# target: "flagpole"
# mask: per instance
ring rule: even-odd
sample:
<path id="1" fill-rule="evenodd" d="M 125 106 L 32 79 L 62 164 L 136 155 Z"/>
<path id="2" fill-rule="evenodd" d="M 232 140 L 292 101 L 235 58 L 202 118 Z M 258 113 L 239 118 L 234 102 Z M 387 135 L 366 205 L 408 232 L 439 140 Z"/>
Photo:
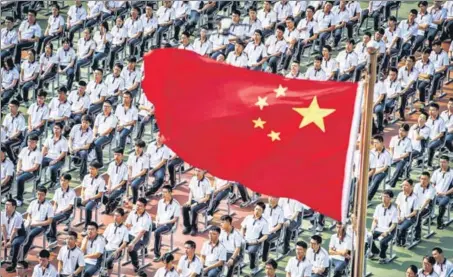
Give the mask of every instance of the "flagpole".
<path id="1" fill-rule="evenodd" d="M 356 242 L 355 255 L 353 255 L 354 263 L 354 277 L 363 277 L 364 275 L 365 244 L 366 217 L 367 209 L 368 185 L 369 159 L 369 148 L 371 140 L 373 105 L 374 86 L 376 80 L 377 58 L 377 53 L 376 48 L 368 46 L 368 52 L 370 56 L 370 61 L 364 89 L 364 113 L 362 119 L 362 125 L 360 142 L 360 155 L 361 159 L 360 168 L 360 175 L 357 184 L 356 214 L 357 224 L 357 238 Z"/>

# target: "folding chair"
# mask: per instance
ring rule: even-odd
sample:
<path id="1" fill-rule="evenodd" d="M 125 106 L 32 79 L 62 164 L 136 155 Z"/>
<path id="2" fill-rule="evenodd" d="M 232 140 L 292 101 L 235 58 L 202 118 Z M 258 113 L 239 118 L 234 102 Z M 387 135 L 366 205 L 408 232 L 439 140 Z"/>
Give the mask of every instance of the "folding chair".
<path id="1" fill-rule="evenodd" d="M 24 187 L 26 188 L 28 183 L 34 182 L 33 183 L 32 190 L 31 195 L 32 193 L 32 197 L 27 199 L 24 199 L 25 201 L 30 203 L 34 200 L 37 199 L 36 195 L 37 187 L 39 183 L 40 178 L 41 180 L 42 169 L 41 165 L 40 165 L 37 171 L 38 171 L 38 173 L 34 175 L 33 176 L 33 177 L 25 182 Z M 16 182 L 16 186 L 17 188 L 17 184 Z M 24 190 L 24 194 L 26 193 Z"/>
<path id="2" fill-rule="evenodd" d="M 174 234 L 176 233 L 179 222 L 178 221 L 174 223 L 172 229 L 169 231 L 161 234 L 161 235 L 170 237 L 170 243 L 168 244 L 161 244 L 161 246 L 168 246 L 169 248 L 169 250 L 165 252 L 168 253 L 174 253 L 178 251 L 179 251 L 179 249 L 178 247 L 174 247 Z M 172 200 L 175 201 L 177 200 Z"/>
<path id="3" fill-rule="evenodd" d="M 98 223 L 100 228 L 102 226 L 105 224 L 103 222 L 99 221 L 99 212 L 103 205 L 104 199 L 104 193 L 102 193 L 101 199 L 97 202 L 96 206 L 94 209 L 94 221 Z M 85 223 L 85 221 L 83 217 L 83 211 L 85 210 L 85 206 L 77 207 L 77 201 L 76 199 L 76 204 L 74 208 L 75 209 L 79 208 L 78 209 L 80 210 L 79 215 L 79 222 L 78 222 L 72 226 L 76 227 L 80 226 Z"/>
<path id="4" fill-rule="evenodd" d="M 203 222 L 202 220 L 203 228 L 200 232 L 203 233 L 209 230 L 210 230 L 211 226 L 210 224 L 210 220 L 208 220 L 209 215 L 208 214 L 209 207 L 211 207 L 214 198 L 211 194 L 211 196 L 209 200 L 209 204 L 204 208 L 198 211 L 199 216 L 203 216 Z M 197 216 L 197 226 L 200 222 Z"/>
<path id="5" fill-rule="evenodd" d="M 412 226 L 411 225 L 407 231 L 407 235 L 406 240 L 407 249 L 410 249 L 414 247 L 420 243 L 420 241 L 416 240 L 415 239 L 415 229 L 419 221 L 420 219 L 421 221 L 420 214 L 418 212 L 416 221 Z"/>
<path id="6" fill-rule="evenodd" d="M 151 263 L 145 263 L 145 259 L 147 256 L 147 249 L 150 244 L 151 244 L 152 236 L 152 223 L 146 235 L 146 232 L 143 239 L 145 239 L 145 236 L 148 236 L 148 240 L 139 251 L 140 252 L 138 256 L 138 257 L 141 261 L 142 266 L 140 266 L 138 270 L 139 272 L 148 267 L 151 266 Z M 126 250 L 126 260 L 123 264 L 122 262 L 122 266 L 125 266 L 131 263 L 130 256 Z"/>
<path id="7" fill-rule="evenodd" d="M 426 233 L 423 237 L 427 239 L 431 238 L 435 233 L 431 228 L 432 222 L 432 218 L 435 217 L 435 208 L 434 210 L 435 204 L 435 197 L 432 201 L 433 204 L 432 204 L 430 208 L 430 212 L 421 218 L 421 223 L 422 232 L 425 231 L 426 231 Z"/>

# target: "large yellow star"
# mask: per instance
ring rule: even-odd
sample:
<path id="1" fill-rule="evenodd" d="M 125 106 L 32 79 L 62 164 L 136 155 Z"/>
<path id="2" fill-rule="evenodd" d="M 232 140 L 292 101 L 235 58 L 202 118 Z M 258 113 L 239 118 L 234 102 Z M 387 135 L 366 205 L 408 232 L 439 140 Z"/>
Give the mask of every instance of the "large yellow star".
<path id="1" fill-rule="evenodd" d="M 264 129 L 264 123 L 265 125 L 266 121 L 264 121 L 260 118 L 256 119 L 258 120 L 252 120 L 254 124 L 254 128 L 259 128 Z"/>
<path id="2" fill-rule="evenodd" d="M 324 121 L 324 117 L 325 117 L 331 114 L 336 110 L 334 109 L 321 109 L 318 104 L 318 102 L 316 96 L 315 96 L 312 101 L 309 107 L 307 108 L 294 108 L 292 109 L 304 117 L 298 128 L 302 128 L 312 123 L 316 124 L 324 133 L 325 131 Z"/>
<path id="3" fill-rule="evenodd" d="M 268 106 L 267 99 L 267 97 L 264 97 L 262 98 L 258 96 L 258 101 L 254 104 L 260 107 L 260 110 L 263 110 L 264 106 Z"/>
<path id="4" fill-rule="evenodd" d="M 281 96 L 286 96 L 286 92 L 287 90 L 286 86 L 285 88 L 280 85 L 279 86 L 279 87 L 273 91 L 276 93 L 276 98 L 277 98 Z"/>
<path id="5" fill-rule="evenodd" d="M 270 132 L 267 136 L 271 138 L 272 142 L 274 142 L 276 140 L 280 141 L 280 132 L 274 132 L 272 129 L 271 134 Z"/>

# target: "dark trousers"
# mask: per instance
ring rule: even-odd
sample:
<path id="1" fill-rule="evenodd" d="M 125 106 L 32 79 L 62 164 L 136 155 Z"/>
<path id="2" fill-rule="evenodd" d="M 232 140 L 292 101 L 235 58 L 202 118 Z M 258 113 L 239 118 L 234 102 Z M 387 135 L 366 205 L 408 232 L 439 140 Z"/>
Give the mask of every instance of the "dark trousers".
<path id="1" fill-rule="evenodd" d="M 1 106 L 5 106 L 8 105 L 8 104 L 16 91 L 15 89 L 7 89 L 9 90 L 4 90 L 1 96 Z"/>
<path id="2" fill-rule="evenodd" d="M 109 196 L 104 196 L 104 203 L 106 207 L 106 212 L 109 213 L 112 211 L 114 211 L 118 205 L 121 199 L 121 197 L 124 193 L 126 190 L 125 185 L 111 192 Z"/>
<path id="3" fill-rule="evenodd" d="M 146 180 L 145 176 L 140 176 L 139 178 L 135 178 L 131 183 L 133 199 L 133 204 L 137 203 L 138 197 L 139 188 L 144 184 L 145 178 Z"/>
<path id="4" fill-rule="evenodd" d="M 58 182 L 58 173 L 60 170 L 64 165 L 64 158 L 56 163 L 52 165 L 49 163 L 54 160 L 45 156 L 42 161 L 42 169 L 45 169 L 46 167 L 50 165 L 50 166 L 51 178 L 50 178 L 52 183 L 54 183 L 54 184 Z"/>
<path id="5" fill-rule="evenodd" d="M 418 83 L 417 88 L 419 91 L 419 99 L 421 103 L 423 103 L 425 102 L 426 90 L 430 83 L 429 81 L 419 80 Z"/>
<path id="6" fill-rule="evenodd" d="M 383 131 L 384 127 L 383 125 L 384 117 L 384 106 L 381 102 L 380 104 L 377 104 L 374 108 L 374 113 L 376 114 L 377 122 L 377 127 L 379 131 Z"/>
<path id="7" fill-rule="evenodd" d="M 3 147 L 4 145 L 6 149 L 6 152 L 11 161 L 15 164 L 17 163 L 17 156 L 15 152 L 14 153 L 13 148 L 16 148 L 16 146 L 20 145 L 23 139 L 23 137 L 24 136 L 20 135 L 16 138 L 10 139 L 8 139 L 3 143 Z"/>
<path id="8" fill-rule="evenodd" d="M 234 272 L 234 269 L 236 265 L 240 259 L 241 258 L 241 254 L 239 255 L 234 260 L 233 258 L 233 263 L 231 267 L 229 265 L 227 272 L 226 277 L 232 277 Z M 227 262 L 233 255 L 233 253 L 227 253 Z"/>
<path id="9" fill-rule="evenodd" d="M 102 151 L 104 146 L 112 142 L 113 136 L 112 131 L 109 135 L 103 136 L 98 137 L 94 142 L 94 149 L 96 154 L 96 158 L 99 163 L 103 164 L 103 153 Z"/>
<path id="10" fill-rule="evenodd" d="M 94 70 L 98 69 L 99 68 L 105 68 L 105 66 L 103 66 L 99 67 L 99 62 L 108 56 L 108 53 L 102 52 L 95 52 L 94 55 L 92 64 L 91 68 Z"/>
<path id="11" fill-rule="evenodd" d="M 240 194 L 242 202 L 246 202 L 250 200 L 250 197 L 248 193 L 247 189 L 244 185 L 237 183 L 236 184 L 236 185 Z"/>
<path id="12" fill-rule="evenodd" d="M 275 244 L 278 241 L 274 240 L 280 236 L 281 229 L 277 231 L 268 235 L 268 238 L 264 241 L 263 246 L 262 259 L 263 263 L 267 261 L 270 248 L 271 244 L 269 243 L 273 240 Z"/>
<path id="13" fill-rule="evenodd" d="M 80 159 L 80 165 L 79 174 L 80 180 L 83 180 L 84 177 L 87 173 L 87 163 L 88 151 L 86 150 L 81 150 L 77 152 L 72 156 L 79 158 L 77 159 Z"/>
<path id="14" fill-rule="evenodd" d="M 324 32 L 320 34 L 319 35 L 318 41 L 319 43 L 319 51 L 321 54 L 322 50 L 326 44 L 327 40 L 330 38 L 331 32 L 327 31 L 329 32 Z"/>
<path id="15" fill-rule="evenodd" d="M 443 72 L 438 72 L 440 73 L 435 73 L 433 77 L 432 82 L 429 99 L 431 101 L 433 100 L 439 86 L 440 79 L 446 74 Z"/>
<path id="16" fill-rule="evenodd" d="M 362 10 L 361 19 L 362 19 L 360 27 L 360 29 L 362 25 L 368 17 L 372 17 L 373 18 L 374 26 L 374 31 L 377 31 L 379 27 L 379 21 L 381 13 L 383 9 L 383 8 L 378 9 L 380 10 L 373 11 L 370 15 L 369 9 L 366 9 Z"/>
<path id="17" fill-rule="evenodd" d="M 81 198 L 77 198 L 77 206 L 80 207 L 84 207 L 85 209 L 86 214 L 85 217 L 85 229 L 86 229 L 89 222 L 91 222 L 92 217 L 92 213 L 95 208 L 96 208 L 97 204 L 97 202 L 93 200 L 88 201 L 85 205 L 82 205 L 82 200 Z"/>
<path id="18" fill-rule="evenodd" d="M 76 32 L 83 28 L 83 22 L 82 24 L 78 24 L 70 27 L 68 31 L 67 30 L 68 34 L 67 37 L 68 37 L 71 43 L 72 43 L 72 40 L 73 42 L 75 32 Z"/>
<path id="19" fill-rule="evenodd" d="M 390 186 L 394 188 L 395 187 L 398 180 L 401 176 L 403 173 L 404 168 L 406 165 L 408 161 L 409 160 L 404 159 L 395 163 L 395 171 L 394 171 L 389 183 Z"/>
<path id="20" fill-rule="evenodd" d="M 302 221 L 298 221 L 290 220 L 290 222 L 289 226 L 286 227 L 286 232 L 284 238 L 284 243 L 283 252 L 285 253 L 289 251 L 290 249 L 290 244 L 292 233 L 300 226 L 301 222 Z M 285 220 L 286 222 L 286 219 Z"/>
<path id="21" fill-rule="evenodd" d="M 71 211 L 57 213 L 54 217 L 51 224 L 51 229 L 49 233 L 47 234 L 47 238 L 50 240 L 56 240 L 57 232 L 57 225 L 63 221 L 67 220 L 71 215 L 72 214 L 72 210 L 69 210 Z"/>
<path id="22" fill-rule="evenodd" d="M 14 267 L 17 264 L 19 251 L 19 250 L 21 246 L 25 240 L 25 236 L 16 236 L 12 241 L 11 246 L 11 250 L 10 255 L 12 258 L 11 262 Z"/>
<path id="23" fill-rule="evenodd" d="M 453 152 L 453 133 L 447 133 L 446 136 L 446 141 L 445 145 L 450 152 Z"/>
<path id="24" fill-rule="evenodd" d="M 345 261 L 335 259 L 331 259 L 333 267 L 334 267 L 334 272 L 333 277 L 342 277 L 345 270 L 349 262 L 349 260 L 343 260 Z"/>
<path id="25" fill-rule="evenodd" d="M 26 41 L 28 42 L 18 42 L 18 44 L 16 46 L 16 50 L 15 61 L 14 59 L 15 64 L 20 64 L 21 60 L 22 49 L 26 48 L 27 49 L 32 48 L 34 46 L 34 42 L 30 42 Z"/>
<path id="26" fill-rule="evenodd" d="M 428 166 L 432 166 L 432 163 L 436 149 L 438 149 L 443 143 L 442 139 L 439 139 L 431 141 L 428 144 L 427 151 L 428 149 L 428 159 L 427 164 Z"/>
<path id="27" fill-rule="evenodd" d="M 281 58 L 280 56 L 274 56 L 270 58 L 269 58 L 267 62 L 269 67 L 271 68 L 271 72 L 275 74 L 276 72 L 277 74 L 277 69 L 279 62 Z"/>
<path id="28" fill-rule="evenodd" d="M 379 257 L 383 259 L 387 258 L 386 257 L 386 252 L 389 246 L 389 244 L 392 240 L 394 236 L 394 232 L 388 235 L 384 238 L 380 240 L 380 250 L 376 245 L 376 244 L 374 240 L 378 239 L 378 237 L 384 232 L 374 231 L 372 235 L 373 237 L 372 249 L 371 250 L 373 254 L 379 254 Z"/>
<path id="29" fill-rule="evenodd" d="M 378 189 L 383 180 L 387 177 L 387 172 L 380 172 L 382 173 L 375 174 L 375 175 L 371 177 L 371 180 L 369 186 L 368 200 L 369 202 L 372 200 Z"/>
<path id="30" fill-rule="evenodd" d="M 43 76 L 39 78 L 38 83 L 37 90 L 42 89 L 43 85 L 49 80 L 55 76 L 56 76 L 56 71 L 51 71 L 49 72 Z"/>
<path id="31" fill-rule="evenodd" d="M 48 43 L 59 38 L 59 34 L 52 34 L 54 35 L 43 36 L 39 38 L 36 54 L 40 54 L 42 49 L 43 44 L 44 46 Z"/>
<path id="32" fill-rule="evenodd" d="M 124 49 L 124 46 L 122 46 L 114 45 L 111 50 L 110 59 L 110 70 L 112 70 L 114 66 L 115 60 L 117 59 L 115 59 L 118 55 L 118 53 Z"/>
<path id="33" fill-rule="evenodd" d="M 119 133 L 119 147 L 124 148 L 126 144 L 127 138 L 132 131 L 132 127 L 128 128 L 123 128 Z"/>
<path id="34" fill-rule="evenodd" d="M 74 81 L 75 73 L 74 67 L 71 67 L 67 69 L 65 73 L 66 74 L 67 82 L 66 86 L 69 92 L 70 90 L 71 92 L 73 81 Z M 60 69 L 62 70 L 67 66 L 60 66 Z"/>
<path id="35" fill-rule="evenodd" d="M 33 81 L 29 81 L 23 84 L 21 88 L 22 88 L 22 97 L 25 102 L 28 102 L 29 98 L 29 92 L 36 84 L 36 82 L 32 80 Z M 36 91 L 34 94 L 33 100 L 37 99 L 36 98 Z"/>
<path id="36" fill-rule="evenodd" d="M 414 40 L 411 52 L 411 55 L 415 54 L 423 44 L 426 38 L 424 35 L 417 35 Z"/>
<path id="37" fill-rule="evenodd" d="M 101 258 L 98 258 L 96 264 L 90 264 L 86 263 L 85 265 L 83 277 L 91 277 L 95 275 L 100 269 L 102 264 L 102 255 Z"/>
<path id="38" fill-rule="evenodd" d="M 257 254 L 261 247 L 261 244 L 251 245 L 250 246 L 247 242 L 246 247 L 246 249 L 248 253 L 250 262 L 250 269 L 252 269 L 252 270 L 256 267 L 257 259 Z"/>
<path id="39" fill-rule="evenodd" d="M 348 21 L 346 24 L 347 34 L 349 39 L 353 38 L 353 30 L 354 26 L 359 22 L 356 20 L 354 21 Z"/>
<path id="40" fill-rule="evenodd" d="M 141 41 L 141 39 L 140 37 L 138 38 L 129 39 L 127 42 L 128 47 L 129 45 L 129 54 L 130 56 L 134 56 L 136 54 L 136 50 L 138 45 Z"/>
<path id="41" fill-rule="evenodd" d="M 212 216 L 217 209 L 220 204 L 220 202 L 224 199 L 229 195 L 230 189 L 226 189 L 224 190 L 219 192 L 215 195 L 211 205 L 208 210 L 208 214 Z"/>
<path id="42" fill-rule="evenodd" d="M 41 136 L 41 135 L 44 131 L 44 126 L 41 127 L 37 129 L 35 129 L 30 132 L 29 132 L 27 128 L 24 133 L 24 140 L 22 140 L 21 145 L 21 149 L 27 146 L 28 138 L 30 135 L 35 136 Z"/>
<path id="43" fill-rule="evenodd" d="M 165 165 L 153 172 L 152 176 L 154 177 L 154 180 L 150 189 L 147 193 L 147 195 L 152 195 L 158 191 L 162 186 L 164 182 L 166 169 Z"/>
<path id="44" fill-rule="evenodd" d="M 183 19 L 176 19 L 174 22 L 174 38 L 177 42 L 179 39 L 179 35 L 181 28 L 185 23 L 185 20 Z"/>
<path id="45" fill-rule="evenodd" d="M 159 49 L 161 45 L 161 42 L 163 34 L 167 32 L 169 28 L 169 26 L 159 26 L 156 33 L 157 37 L 156 38 L 156 45 Z"/>
<path id="46" fill-rule="evenodd" d="M 143 238 L 136 243 L 132 251 L 129 251 L 129 255 L 131 259 L 132 264 L 136 270 L 137 269 L 139 268 L 138 253 L 138 252 L 142 247 L 147 245 L 148 244 L 148 240 L 145 236 L 146 236 L 146 233 L 145 235 Z M 135 238 L 134 236 L 130 235 L 129 236 L 129 240 L 130 242 L 134 240 Z"/>
<path id="47" fill-rule="evenodd" d="M 437 225 L 439 226 L 443 224 L 443 218 L 445 214 L 447 206 L 448 204 L 449 206 L 450 196 L 437 196 L 436 199 L 436 203 L 438 206 L 438 210 Z"/>
<path id="48" fill-rule="evenodd" d="M 154 233 L 154 253 L 155 257 L 160 257 L 161 255 L 161 251 L 162 236 L 163 234 L 168 232 L 172 230 L 173 224 L 168 224 L 157 226 L 153 223 L 152 222 L 153 226 L 152 229 Z"/>
<path id="49" fill-rule="evenodd" d="M 425 216 L 431 213 L 431 208 L 427 207 L 429 208 L 426 208 L 421 211 L 420 210 L 419 219 L 415 228 L 415 240 L 420 240 L 421 236 L 422 227 L 421 229 L 423 219 Z"/>
<path id="50" fill-rule="evenodd" d="M 198 212 L 203 209 L 207 207 L 208 203 L 198 203 L 195 201 L 193 199 L 191 204 L 195 204 L 196 202 L 196 205 L 187 207 L 188 206 L 183 206 L 182 208 L 183 222 L 184 227 L 188 229 L 193 229 L 197 230 L 197 222 Z"/>
<path id="51" fill-rule="evenodd" d="M 38 236 L 47 230 L 48 226 L 39 226 L 37 227 L 31 227 L 27 235 L 27 243 L 23 245 L 23 250 L 22 257 L 18 257 L 22 260 L 26 260 L 25 259 L 29 250 L 33 243 L 33 240 Z"/>
<path id="52" fill-rule="evenodd" d="M 145 36 L 143 36 L 142 41 L 141 49 L 140 49 L 141 51 L 140 56 L 143 56 L 144 52 L 148 49 L 148 44 L 150 40 L 152 40 L 154 33 L 154 32 L 151 33 Z"/>
<path id="53" fill-rule="evenodd" d="M 184 163 L 184 162 L 180 157 L 169 160 L 168 165 L 168 169 L 170 180 L 170 184 L 171 186 L 175 186 L 176 184 L 176 176 L 175 167 L 180 165 Z"/>
<path id="54" fill-rule="evenodd" d="M 75 68 L 75 77 L 76 81 L 79 81 L 80 79 L 80 70 L 81 68 L 90 64 L 92 60 L 92 57 L 88 57 L 88 58 L 79 59 L 76 61 Z"/>
<path id="55" fill-rule="evenodd" d="M 36 172 L 24 172 L 16 177 L 17 186 L 17 190 L 16 199 L 22 201 L 23 201 L 23 197 L 25 185 L 26 182 L 36 176 L 36 174 L 38 174 L 37 170 Z"/>
<path id="56" fill-rule="evenodd" d="M 400 223 L 398 224 L 397 231 L 398 229 L 397 235 L 398 233 L 397 239 L 397 243 L 404 245 L 406 242 L 407 232 L 410 227 L 415 223 L 416 219 L 414 216 L 413 218 L 409 219 L 405 219 Z"/>

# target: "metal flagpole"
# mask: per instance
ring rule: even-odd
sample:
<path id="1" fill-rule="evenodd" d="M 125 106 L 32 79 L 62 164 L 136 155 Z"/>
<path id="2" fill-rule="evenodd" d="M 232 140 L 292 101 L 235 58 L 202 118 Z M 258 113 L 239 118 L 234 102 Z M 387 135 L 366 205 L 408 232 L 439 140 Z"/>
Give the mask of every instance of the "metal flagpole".
<path id="1" fill-rule="evenodd" d="M 360 155 L 361 159 L 360 168 L 360 175 L 357 184 L 357 202 L 356 217 L 358 226 L 357 231 L 357 238 L 356 242 L 357 246 L 355 250 L 355 255 L 353 255 L 354 263 L 354 277 L 364 277 L 365 242 L 366 217 L 367 209 L 368 185 L 369 159 L 369 147 L 371 138 L 372 124 L 372 109 L 373 103 L 374 87 L 376 79 L 377 59 L 377 53 L 376 48 L 368 47 L 368 51 L 370 56 L 370 61 L 364 89 L 365 94 L 364 97 L 364 114 L 362 118 L 362 125 L 360 145 Z"/>

